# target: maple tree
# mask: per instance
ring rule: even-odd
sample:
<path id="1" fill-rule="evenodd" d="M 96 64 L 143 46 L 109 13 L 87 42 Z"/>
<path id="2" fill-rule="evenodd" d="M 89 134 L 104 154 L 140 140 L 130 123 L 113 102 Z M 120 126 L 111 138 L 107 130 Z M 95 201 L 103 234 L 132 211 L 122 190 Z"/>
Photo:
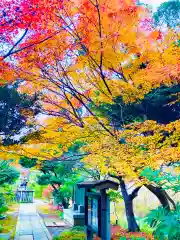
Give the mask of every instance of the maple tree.
<path id="1" fill-rule="evenodd" d="M 88 146 L 82 148 L 87 154 L 83 161 L 91 168 L 98 168 L 102 175 L 111 173 L 119 177 L 126 204 L 127 215 L 131 216 L 129 222 L 129 230 L 139 230 L 133 215 L 132 202 L 142 184 L 148 184 L 145 180 L 138 177 L 145 166 L 150 166 L 155 169 L 165 164 L 178 161 L 179 151 L 179 120 L 164 125 L 151 121 L 137 122 L 127 125 L 121 115 L 122 129 L 118 129 L 109 118 L 105 118 L 98 115 L 96 110 L 101 104 L 108 103 L 113 104 L 116 98 L 120 96 L 125 104 L 141 101 L 153 88 L 154 90 L 165 84 L 170 87 L 179 83 L 179 34 L 170 28 L 164 33 L 153 28 L 151 14 L 145 7 L 136 5 L 134 0 L 114 1 L 96 0 L 48 1 L 46 6 L 40 1 L 22 1 L 22 7 L 25 14 L 14 20 L 17 25 L 5 22 L 7 28 L 1 28 L 5 37 L 13 46 L 7 56 L 13 55 L 18 63 L 13 65 L 9 62 L 2 62 L 4 66 L 1 77 L 8 81 L 13 81 L 17 78 L 24 79 L 18 90 L 29 94 L 40 93 L 39 100 L 42 104 L 42 113 L 50 115 L 38 132 L 29 138 L 28 142 L 22 146 L 16 145 L 8 149 L 7 154 L 24 155 L 30 158 L 34 156 L 40 159 L 59 157 L 77 139 L 84 140 Z M 18 44 L 12 42 L 14 34 L 17 34 L 17 29 L 27 31 L 30 35 L 23 38 Z M 128 195 L 123 180 L 136 182 L 137 188 L 133 195 Z M 17 11 L 14 7 L 7 19 L 17 15 Z M 120 115 L 122 113 L 122 106 L 119 102 Z M 12 32 L 11 37 L 7 38 L 10 30 Z M 43 15 L 43 11 L 47 11 L 47 15 Z M 7 59 L 5 54 L 2 58 Z"/>
<path id="2" fill-rule="evenodd" d="M 0 41 L 0 83 L 2 84 L 11 82 L 16 75 L 14 73 L 11 69 L 14 67 L 14 63 L 17 59 L 17 54 L 22 52 L 26 49 L 30 48 L 37 44 L 40 44 L 49 39 L 60 31 L 58 31 L 51 27 L 52 26 L 53 14 L 57 8 L 62 6 L 62 1 L 54 1 L 48 0 L 44 5 L 44 1 L 34 0 L 20 0 L 19 2 L 15 0 L 10 1 L 2 0 L 0 4 L 0 32 L 1 36 Z M 47 13 L 44 16 L 44 10 Z"/>
<path id="3" fill-rule="evenodd" d="M 47 1 L 45 5 L 43 1 L 29 0 L 22 0 L 19 2 L 13 0 L 11 1 L 2 0 L 0 4 L 1 13 L 0 18 L 1 45 L 3 44 L 5 45 L 1 52 L 1 58 L 5 59 L 12 55 L 17 53 L 38 43 L 40 43 L 51 37 L 51 34 L 57 33 L 53 30 L 51 26 L 52 16 L 52 12 L 55 12 L 58 7 L 61 7 L 63 1 Z M 34 31 L 38 29 L 40 30 L 40 34 L 36 31 Z M 46 16 L 44 15 L 44 11 L 46 12 Z"/>

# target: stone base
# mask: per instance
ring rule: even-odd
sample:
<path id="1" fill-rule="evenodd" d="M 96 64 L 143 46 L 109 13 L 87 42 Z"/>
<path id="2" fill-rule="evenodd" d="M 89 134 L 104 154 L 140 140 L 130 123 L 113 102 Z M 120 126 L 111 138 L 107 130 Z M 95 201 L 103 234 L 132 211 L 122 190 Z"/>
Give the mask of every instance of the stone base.
<path id="1" fill-rule="evenodd" d="M 79 213 L 78 211 L 74 211 L 71 209 L 64 209 L 64 219 L 68 222 L 73 226 L 84 226 L 85 224 L 85 214 L 83 213 Z"/>

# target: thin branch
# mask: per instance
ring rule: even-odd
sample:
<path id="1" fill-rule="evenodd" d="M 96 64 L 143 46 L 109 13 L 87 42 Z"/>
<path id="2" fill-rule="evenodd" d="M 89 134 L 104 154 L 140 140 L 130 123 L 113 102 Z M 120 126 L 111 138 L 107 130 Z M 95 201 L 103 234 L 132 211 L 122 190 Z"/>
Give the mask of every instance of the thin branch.
<path id="1" fill-rule="evenodd" d="M 107 89 L 110 94 L 111 95 L 112 95 L 111 91 L 105 79 L 105 76 L 103 72 L 103 51 L 102 53 L 103 49 L 102 34 L 101 14 L 100 11 L 100 7 L 98 1 L 99 0 L 96 0 L 96 7 L 98 15 L 98 22 L 99 30 L 100 46 L 100 66 L 99 64 L 100 74 L 102 79 Z"/>
<path id="2" fill-rule="evenodd" d="M 4 59 L 15 53 L 17 51 L 18 51 L 17 49 L 14 53 L 13 51 L 17 46 L 24 38 L 26 35 L 28 31 L 28 27 L 26 30 L 25 28 L 25 31 L 19 39 L 12 47 L 8 52 L 8 53 L 3 56 L 3 60 Z"/>
<path id="3" fill-rule="evenodd" d="M 13 55 L 19 52 L 31 47 L 35 45 L 38 45 L 50 39 L 59 33 L 60 32 L 57 32 L 52 35 L 45 38 L 38 42 L 35 42 L 19 49 L 12 52 L 12 50 L 16 47 L 12 47 L 14 48 L 7 53 L 9 54 L 4 55 L 3 58 L 4 59 L 10 56 L 11 55 Z"/>

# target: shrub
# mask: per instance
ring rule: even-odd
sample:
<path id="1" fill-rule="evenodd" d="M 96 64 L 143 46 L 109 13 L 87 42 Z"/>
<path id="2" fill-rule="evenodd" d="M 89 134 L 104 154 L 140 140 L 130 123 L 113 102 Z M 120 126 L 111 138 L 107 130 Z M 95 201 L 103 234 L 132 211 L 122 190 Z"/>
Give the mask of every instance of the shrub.
<path id="1" fill-rule="evenodd" d="M 10 161 L 0 160 L 0 186 L 3 186 L 4 184 L 8 184 L 12 185 L 19 177 L 20 174 L 19 173 L 14 167 L 10 165 Z"/>
<path id="2" fill-rule="evenodd" d="M 154 233 L 155 239 L 161 239 L 176 240 L 180 239 L 180 230 L 179 226 L 180 222 L 180 204 L 177 204 L 175 210 L 168 211 L 161 207 L 157 207 L 159 208 L 153 210 L 147 215 L 147 219 L 146 220 L 149 225 L 152 225 L 153 223 L 153 226 L 155 229 Z"/>
<path id="3" fill-rule="evenodd" d="M 8 211 L 8 208 L 6 204 L 4 195 L 1 193 L 0 196 L 0 218 L 3 218 L 3 214 Z"/>
<path id="4" fill-rule="evenodd" d="M 13 190 L 11 185 L 6 184 L 5 183 L 1 189 L 0 188 L 2 195 L 3 193 L 4 201 L 4 203 L 5 201 L 7 205 L 9 205 L 15 202 L 15 194 Z"/>
<path id="5" fill-rule="evenodd" d="M 46 187 L 47 189 L 47 186 L 40 185 L 38 184 L 34 181 L 33 180 L 30 184 L 29 182 L 29 189 L 35 190 L 34 191 L 34 197 L 40 199 L 38 198 L 43 198 L 43 192 Z"/>
<path id="6" fill-rule="evenodd" d="M 80 229 L 72 228 L 72 229 L 65 231 L 60 234 L 60 236 L 56 237 L 55 236 L 53 240 L 86 240 L 86 236 L 85 232 Z"/>
<path id="7" fill-rule="evenodd" d="M 2 225 L 0 225 L 0 233 L 1 233 L 3 229 Z"/>
<path id="8" fill-rule="evenodd" d="M 31 168 L 36 166 L 37 162 L 37 158 L 31 158 L 25 157 L 21 157 L 19 162 L 21 165 L 22 166 L 25 168 Z"/>

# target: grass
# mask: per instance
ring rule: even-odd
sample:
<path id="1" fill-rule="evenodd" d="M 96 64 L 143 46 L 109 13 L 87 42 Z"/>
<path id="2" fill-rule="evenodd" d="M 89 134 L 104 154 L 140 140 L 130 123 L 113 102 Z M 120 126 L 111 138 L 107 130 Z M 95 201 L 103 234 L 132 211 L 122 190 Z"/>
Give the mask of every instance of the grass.
<path id="1" fill-rule="evenodd" d="M 71 228 L 62 232 L 59 236 L 53 238 L 53 240 L 86 240 L 86 232 L 84 227 L 74 227 L 72 228 Z"/>
<path id="2" fill-rule="evenodd" d="M 8 215 L 6 219 L 0 221 L 1 226 L 2 224 L 2 229 L 1 233 L 6 233 L 11 232 L 11 239 L 14 239 L 15 233 L 16 231 L 17 217 L 18 216 Z"/>
<path id="3" fill-rule="evenodd" d="M 14 239 L 16 228 L 16 226 L 18 218 L 18 214 L 19 204 L 13 204 L 8 207 L 7 217 L 5 219 L 1 220 L 0 221 L 0 225 L 2 226 L 1 231 L 1 233 L 6 233 L 10 232 L 12 233 L 11 235 L 11 239 Z"/>
<path id="4" fill-rule="evenodd" d="M 141 219 L 137 219 L 137 221 L 141 231 L 142 232 L 149 234 L 153 234 L 153 233 L 155 229 L 151 227 L 146 223 L 145 222 L 144 218 L 139 218 Z"/>
<path id="5" fill-rule="evenodd" d="M 15 203 L 16 204 L 9 205 L 8 208 L 8 212 L 18 212 L 19 210 L 19 204 Z"/>

